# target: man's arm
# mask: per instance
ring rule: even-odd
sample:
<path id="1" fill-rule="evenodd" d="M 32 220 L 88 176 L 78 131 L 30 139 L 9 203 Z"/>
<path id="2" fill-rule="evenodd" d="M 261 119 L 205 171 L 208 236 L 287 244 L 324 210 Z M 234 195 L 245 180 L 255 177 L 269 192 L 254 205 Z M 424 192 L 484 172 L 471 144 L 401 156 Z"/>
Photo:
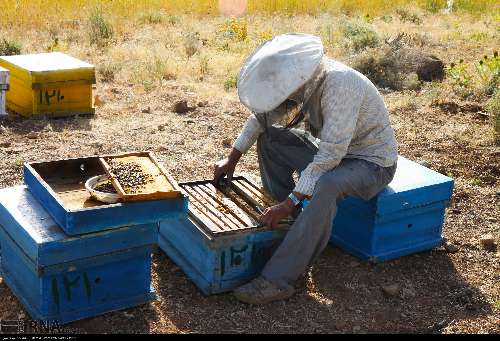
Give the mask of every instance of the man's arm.
<path id="1" fill-rule="evenodd" d="M 246 153 L 257 140 L 260 134 L 264 132 L 265 128 L 259 121 L 255 115 L 266 115 L 266 119 L 265 121 L 269 126 L 280 120 L 286 112 L 282 110 L 275 110 L 265 114 L 252 114 L 247 120 L 244 127 L 233 145 L 233 147 L 228 157 L 216 163 L 214 169 L 214 177 L 213 184 L 217 187 L 221 178 L 227 175 L 228 179 L 231 180 L 237 164 L 241 158 L 242 154 Z"/>

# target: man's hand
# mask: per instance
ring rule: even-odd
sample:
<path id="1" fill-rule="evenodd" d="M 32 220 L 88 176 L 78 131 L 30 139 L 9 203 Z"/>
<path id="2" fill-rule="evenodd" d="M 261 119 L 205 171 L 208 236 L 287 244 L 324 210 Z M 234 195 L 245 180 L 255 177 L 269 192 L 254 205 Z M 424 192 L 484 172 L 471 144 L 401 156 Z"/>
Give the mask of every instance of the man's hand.
<path id="1" fill-rule="evenodd" d="M 226 158 L 217 162 L 214 167 L 214 176 L 213 185 L 218 188 L 219 182 L 224 176 L 227 176 L 229 181 L 231 181 L 234 172 L 237 164 L 242 154 L 237 149 L 233 148 L 229 156 Z"/>
<path id="2" fill-rule="evenodd" d="M 286 200 L 274 206 L 270 207 L 265 210 L 263 214 L 260 218 L 260 222 L 266 226 L 270 228 L 275 228 L 281 220 L 293 214 L 296 209 L 290 199 L 286 199 Z"/>

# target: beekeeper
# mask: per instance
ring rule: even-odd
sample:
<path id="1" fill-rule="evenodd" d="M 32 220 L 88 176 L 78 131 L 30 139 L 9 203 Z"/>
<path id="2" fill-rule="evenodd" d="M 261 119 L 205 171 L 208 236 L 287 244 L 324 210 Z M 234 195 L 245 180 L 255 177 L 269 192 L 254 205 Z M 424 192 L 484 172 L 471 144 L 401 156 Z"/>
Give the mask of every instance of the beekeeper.
<path id="1" fill-rule="evenodd" d="M 278 36 L 262 45 L 248 57 L 241 70 L 238 82 L 238 93 L 240 101 L 252 112 L 227 158 L 216 163 L 214 173 L 214 183 L 218 184 L 220 179 L 225 176 L 230 179 L 240 158 L 256 141 L 262 184 L 280 204 L 265 209 L 260 221 L 270 228 L 275 227 L 281 219 L 291 215 L 297 217 L 278 248 L 263 269 L 260 276 L 234 291 L 236 298 L 246 303 L 262 304 L 294 295 L 294 283 L 319 256 L 329 240 L 338 202 L 347 196 L 351 196 L 369 200 L 390 183 L 396 170 L 397 148 L 395 137 L 383 99 L 374 85 L 364 75 L 341 63 L 324 56 L 322 43 L 319 38 L 311 35 L 293 33 Z M 290 116 L 288 124 L 279 127 L 275 124 Z M 295 128 L 302 122 L 306 125 L 305 131 Z M 306 197 L 310 203 L 302 210 L 303 201 Z M 296 184 L 293 177 L 294 171 L 300 175 Z"/>

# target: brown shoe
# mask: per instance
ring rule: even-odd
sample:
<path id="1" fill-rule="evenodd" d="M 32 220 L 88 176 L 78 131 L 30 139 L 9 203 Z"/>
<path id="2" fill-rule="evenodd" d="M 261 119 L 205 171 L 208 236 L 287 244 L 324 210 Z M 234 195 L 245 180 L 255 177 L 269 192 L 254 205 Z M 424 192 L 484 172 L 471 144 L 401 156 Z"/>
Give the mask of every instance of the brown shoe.
<path id="1" fill-rule="evenodd" d="M 284 289 L 278 287 L 261 276 L 248 283 L 235 289 L 233 293 L 236 298 L 240 301 L 249 304 L 257 305 L 270 303 L 270 302 L 278 300 L 286 299 L 294 295 L 295 289 L 291 287 Z"/>

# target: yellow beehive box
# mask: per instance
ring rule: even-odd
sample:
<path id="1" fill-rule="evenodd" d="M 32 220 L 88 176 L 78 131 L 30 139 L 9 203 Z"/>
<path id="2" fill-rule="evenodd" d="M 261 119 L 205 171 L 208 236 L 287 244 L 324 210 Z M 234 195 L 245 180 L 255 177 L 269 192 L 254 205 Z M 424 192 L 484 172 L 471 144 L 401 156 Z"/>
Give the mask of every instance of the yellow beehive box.
<path id="1" fill-rule="evenodd" d="M 56 52 L 37 54 L 9 56 L 0 56 L 0 66 L 10 71 L 10 89 L 6 94 L 7 108 L 25 117 L 39 116 L 56 117 L 70 116 L 77 114 L 94 114 L 92 91 L 92 84 L 95 84 L 95 66 L 62 53 Z"/>

